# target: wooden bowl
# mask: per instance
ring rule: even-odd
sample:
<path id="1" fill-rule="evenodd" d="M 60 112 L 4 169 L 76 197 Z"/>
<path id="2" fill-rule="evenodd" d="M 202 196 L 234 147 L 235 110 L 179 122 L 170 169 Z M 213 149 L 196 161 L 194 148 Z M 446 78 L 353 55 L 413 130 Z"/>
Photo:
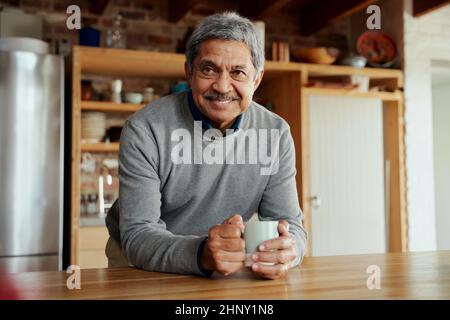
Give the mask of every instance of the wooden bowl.
<path id="1" fill-rule="evenodd" d="M 339 49 L 332 47 L 315 47 L 311 48 L 301 48 L 296 50 L 292 50 L 291 54 L 294 59 L 299 62 L 304 62 L 320 64 L 331 64 L 335 62 L 339 54 Z"/>

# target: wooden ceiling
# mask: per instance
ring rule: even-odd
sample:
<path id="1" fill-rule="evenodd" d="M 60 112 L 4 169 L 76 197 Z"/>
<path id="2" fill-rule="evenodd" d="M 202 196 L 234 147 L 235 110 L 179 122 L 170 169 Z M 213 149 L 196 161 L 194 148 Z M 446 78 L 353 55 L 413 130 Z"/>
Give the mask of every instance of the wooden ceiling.
<path id="1" fill-rule="evenodd" d="M 450 4 L 450 0 L 413 0 L 413 13 L 414 17 L 419 17 L 429 13 L 449 4 Z"/>
<path id="2" fill-rule="evenodd" d="M 312 34 L 331 23 L 351 15 L 378 1 L 379 0 L 278 0 L 236 0 L 238 9 L 241 14 L 252 19 L 259 20 L 263 20 L 282 9 L 287 9 L 297 12 L 299 16 L 300 31 L 301 35 L 307 36 Z M 205 3 L 205 0 L 169 0 L 169 21 L 174 22 L 178 21 L 197 5 L 201 3 Z"/>
<path id="3" fill-rule="evenodd" d="M 239 13 L 252 19 L 259 20 L 264 20 L 281 9 L 293 11 L 297 12 L 299 17 L 300 34 L 304 36 L 308 36 L 328 25 L 336 21 L 349 16 L 379 1 L 377 0 L 251 0 L 228 0 L 223 3 L 229 3 L 232 10 L 238 8 Z M 175 23 L 180 20 L 198 5 L 208 4 L 208 0 L 168 0 L 168 20 Z M 450 0 L 413 0 L 413 10 L 414 16 L 420 16 L 428 13 L 450 3 Z M 91 8 L 94 13 L 101 14 L 111 0 L 96 0 L 91 2 Z"/>

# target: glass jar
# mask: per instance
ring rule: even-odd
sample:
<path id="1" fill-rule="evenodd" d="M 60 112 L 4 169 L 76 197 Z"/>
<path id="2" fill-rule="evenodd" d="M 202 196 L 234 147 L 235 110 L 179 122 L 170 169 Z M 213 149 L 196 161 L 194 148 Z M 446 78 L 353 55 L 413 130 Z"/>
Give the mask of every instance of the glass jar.
<path id="1" fill-rule="evenodd" d="M 123 28 L 122 17 L 121 15 L 117 15 L 114 20 L 113 23 L 112 27 L 107 31 L 107 47 L 114 48 L 118 48 L 125 49 L 126 47 L 126 35 Z"/>

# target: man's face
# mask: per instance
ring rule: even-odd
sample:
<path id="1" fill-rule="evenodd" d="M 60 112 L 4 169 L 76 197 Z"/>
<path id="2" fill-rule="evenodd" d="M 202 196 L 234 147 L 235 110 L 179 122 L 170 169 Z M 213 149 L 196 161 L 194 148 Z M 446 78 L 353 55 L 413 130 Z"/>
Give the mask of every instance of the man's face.
<path id="1" fill-rule="evenodd" d="M 255 75 L 256 71 L 253 65 L 249 48 L 243 43 L 238 41 L 220 40 L 213 39 L 201 43 L 199 52 L 194 60 L 191 73 L 187 65 L 185 65 L 186 75 L 192 90 L 193 98 L 200 111 L 211 120 L 214 127 L 223 130 L 231 126 L 237 116 L 248 108 L 252 100 L 253 94 L 262 79 L 263 71 L 255 80 Z"/>

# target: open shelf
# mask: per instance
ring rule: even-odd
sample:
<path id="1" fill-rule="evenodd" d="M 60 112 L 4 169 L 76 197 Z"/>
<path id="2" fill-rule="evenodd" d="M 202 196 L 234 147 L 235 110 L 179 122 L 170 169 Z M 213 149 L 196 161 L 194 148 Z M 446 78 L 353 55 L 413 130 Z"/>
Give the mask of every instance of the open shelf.
<path id="1" fill-rule="evenodd" d="M 132 50 L 105 48 L 95 48 L 79 46 L 75 46 L 74 51 L 78 56 L 79 61 L 82 73 L 86 74 L 107 75 L 124 76 L 147 77 L 170 78 L 184 78 L 184 64 L 185 58 L 183 54 L 144 51 L 138 50 Z"/>
<path id="2" fill-rule="evenodd" d="M 90 101 L 83 100 L 81 103 L 81 111 L 91 111 L 114 112 L 129 112 L 133 113 L 141 109 L 145 104 L 119 103 L 121 104 L 111 102 L 103 101 Z"/>
<path id="3" fill-rule="evenodd" d="M 399 92 L 378 92 L 374 91 L 362 92 L 352 89 L 351 90 L 345 89 L 320 88 L 309 87 L 303 87 L 301 92 L 308 94 L 324 95 L 343 96 L 359 98 L 376 98 L 380 99 L 384 101 L 400 101 L 402 98 L 402 94 Z"/>
<path id="4" fill-rule="evenodd" d="M 357 68 L 348 66 L 336 65 L 308 64 L 310 63 L 300 63 L 301 66 L 307 70 L 310 76 L 318 76 L 325 75 L 329 76 L 334 75 L 363 75 L 368 76 L 371 78 L 403 78 L 403 74 L 401 70 L 393 69 L 369 68 L 370 67 L 361 68 Z"/>
<path id="5" fill-rule="evenodd" d="M 106 143 L 104 142 L 101 142 L 97 143 L 82 143 L 81 146 L 81 151 L 84 152 L 118 152 L 119 150 L 119 142 Z"/>

